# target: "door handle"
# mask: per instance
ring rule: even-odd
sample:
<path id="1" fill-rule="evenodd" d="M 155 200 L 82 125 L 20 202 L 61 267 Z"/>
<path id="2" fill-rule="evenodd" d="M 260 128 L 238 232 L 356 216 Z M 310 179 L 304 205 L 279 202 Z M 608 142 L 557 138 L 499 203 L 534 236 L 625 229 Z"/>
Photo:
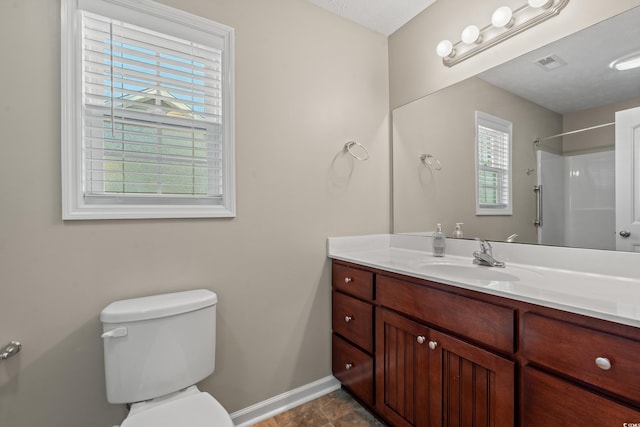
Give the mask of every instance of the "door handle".
<path id="1" fill-rule="evenodd" d="M 621 230 L 619 233 L 620 236 L 624 238 L 626 238 L 630 237 L 631 233 L 629 230 Z"/>

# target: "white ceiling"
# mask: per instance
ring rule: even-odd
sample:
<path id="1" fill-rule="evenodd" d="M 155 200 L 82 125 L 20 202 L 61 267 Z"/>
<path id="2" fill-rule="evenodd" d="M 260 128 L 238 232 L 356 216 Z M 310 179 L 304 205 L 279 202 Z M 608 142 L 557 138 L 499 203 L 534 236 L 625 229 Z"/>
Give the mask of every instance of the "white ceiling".
<path id="1" fill-rule="evenodd" d="M 436 1 L 437 0 L 307 0 L 318 6 L 363 26 L 388 36 Z"/>

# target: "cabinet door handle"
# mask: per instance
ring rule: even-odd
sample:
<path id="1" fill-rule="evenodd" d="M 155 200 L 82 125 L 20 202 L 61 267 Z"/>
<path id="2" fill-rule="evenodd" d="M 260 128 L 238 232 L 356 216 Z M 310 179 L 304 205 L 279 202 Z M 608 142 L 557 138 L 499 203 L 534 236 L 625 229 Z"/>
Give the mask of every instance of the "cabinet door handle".
<path id="1" fill-rule="evenodd" d="M 609 359 L 604 357 L 596 357 L 595 362 L 596 366 L 603 370 L 608 370 L 612 367 L 611 363 Z"/>
<path id="2" fill-rule="evenodd" d="M 344 320 L 345 320 L 346 323 L 349 323 L 353 318 L 350 316 L 345 316 Z"/>
<path id="3" fill-rule="evenodd" d="M 350 363 L 346 363 L 345 365 L 345 369 L 347 370 L 351 370 L 353 366 L 354 365 Z"/>
<path id="4" fill-rule="evenodd" d="M 423 336 L 417 336 L 417 338 L 416 339 L 419 344 L 423 344 L 426 340 L 427 339 Z"/>
<path id="5" fill-rule="evenodd" d="M 347 284 L 351 282 L 352 282 L 352 278 L 348 277 L 345 277 L 344 280 L 345 283 Z"/>
<path id="6" fill-rule="evenodd" d="M 436 341 L 429 341 L 428 345 L 431 350 L 435 350 L 437 346 L 438 345 Z"/>

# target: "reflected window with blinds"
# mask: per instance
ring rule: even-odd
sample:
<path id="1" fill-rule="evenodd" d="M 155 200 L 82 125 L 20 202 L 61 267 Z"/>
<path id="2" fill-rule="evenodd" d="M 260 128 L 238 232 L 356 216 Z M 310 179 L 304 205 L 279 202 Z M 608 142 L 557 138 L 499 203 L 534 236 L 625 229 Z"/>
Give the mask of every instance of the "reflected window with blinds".
<path id="1" fill-rule="evenodd" d="M 63 184 L 65 173 L 65 149 L 73 154 L 66 164 L 74 173 L 70 180 L 63 215 L 67 219 L 191 217 L 235 217 L 233 136 L 232 29 L 210 21 L 149 1 L 132 3 L 119 0 L 63 0 L 63 27 L 65 10 L 74 28 L 62 28 L 71 51 L 63 63 L 73 67 L 72 97 L 80 102 L 69 118 L 73 124 L 66 136 L 63 122 Z"/>
<path id="2" fill-rule="evenodd" d="M 476 215 L 512 215 L 511 162 L 512 123 L 503 119 L 476 110 Z"/>

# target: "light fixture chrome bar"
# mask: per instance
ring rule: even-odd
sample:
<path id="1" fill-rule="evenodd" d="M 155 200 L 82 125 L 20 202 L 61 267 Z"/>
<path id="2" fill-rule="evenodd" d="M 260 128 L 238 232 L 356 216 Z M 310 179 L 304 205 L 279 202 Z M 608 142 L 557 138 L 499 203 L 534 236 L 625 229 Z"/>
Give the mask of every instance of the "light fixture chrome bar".
<path id="1" fill-rule="evenodd" d="M 615 125 L 615 122 L 609 122 L 611 123 L 606 123 L 585 128 L 569 131 L 554 135 L 549 136 L 542 138 L 537 138 L 534 142 L 537 146 L 541 142 L 547 140 L 564 136 L 583 132 L 609 126 Z"/>
<path id="2" fill-rule="evenodd" d="M 482 42 L 469 48 L 469 49 L 454 56 L 447 56 L 442 59 L 445 66 L 450 67 L 474 56 L 481 52 L 494 46 L 554 16 L 558 15 L 563 8 L 568 4 L 569 0 L 557 0 L 553 5 L 546 9 L 544 9 L 538 14 L 520 23 L 516 22 L 509 28 L 507 28 L 491 37 L 487 34 L 490 30 L 495 28 L 490 24 L 482 28 L 480 32 L 482 36 Z M 514 18 L 525 9 L 529 8 L 528 3 L 514 11 Z M 452 46 L 458 51 L 461 47 L 465 45 L 461 40 Z"/>

